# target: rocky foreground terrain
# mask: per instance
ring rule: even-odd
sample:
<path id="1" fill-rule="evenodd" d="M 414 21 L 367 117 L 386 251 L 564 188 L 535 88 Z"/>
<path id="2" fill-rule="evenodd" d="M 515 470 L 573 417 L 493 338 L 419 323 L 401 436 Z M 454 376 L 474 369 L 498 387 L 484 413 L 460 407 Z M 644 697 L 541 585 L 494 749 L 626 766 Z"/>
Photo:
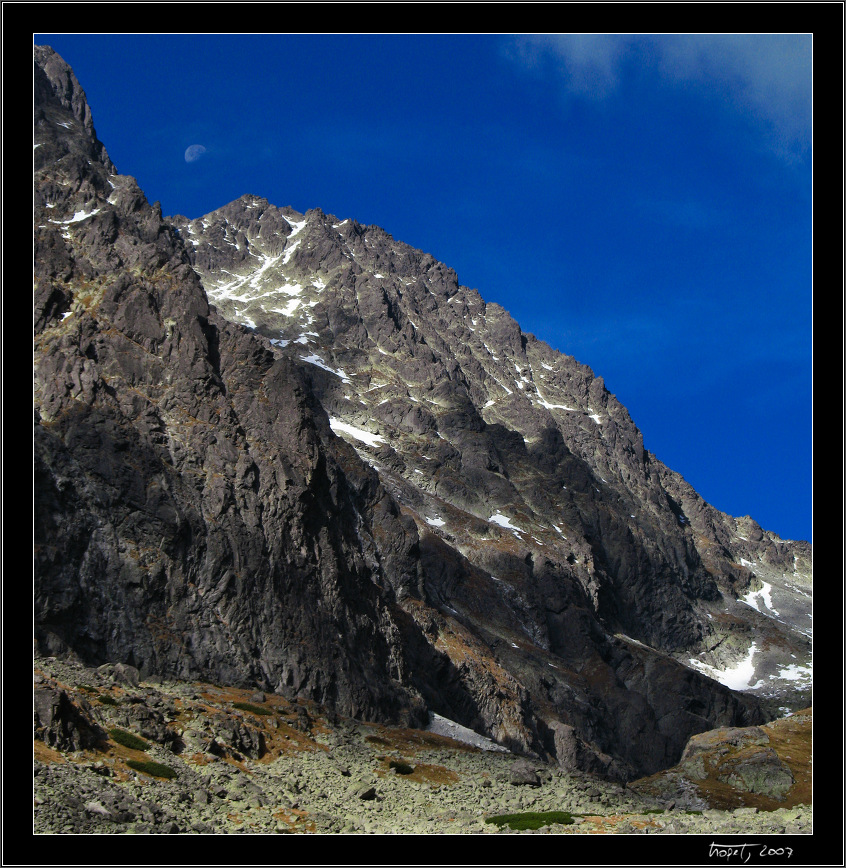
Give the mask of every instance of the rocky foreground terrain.
<path id="1" fill-rule="evenodd" d="M 479 738 L 479 747 L 430 731 L 372 724 L 338 716 L 312 703 L 230 687 L 139 678 L 138 670 L 119 664 L 92 668 L 50 657 L 36 660 L 35 698 L 34 828 L 37 833 L 291 833 L 512 834 L 514 830 L 485 821 L 494 816 L 522 812 L 570 812 L 572 824 L 557 823 L 519 834 L 807 834 L 812 831 L 809 710 L 762 727 L 702 734 L 692 741 L 680 768 L 624 786 L 517 756 Z M 147 771 L 132 769 L 131 762 L 161 764 Z M 734 777 L 717 767 L 731 760 Z M 743 762 L 760 772 L 743 776 Z M 771 768 L 763 773 L 766 752 Z"/>

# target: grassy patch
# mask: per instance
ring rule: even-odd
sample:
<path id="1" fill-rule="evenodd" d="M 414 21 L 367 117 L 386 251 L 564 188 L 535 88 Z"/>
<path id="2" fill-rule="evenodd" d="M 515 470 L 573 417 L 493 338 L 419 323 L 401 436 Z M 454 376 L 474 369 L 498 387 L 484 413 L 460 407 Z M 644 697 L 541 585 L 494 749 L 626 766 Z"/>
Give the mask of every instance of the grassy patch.
<path id="1" fill-rule="evenodd" d="M 109 734 L 113 741 L 125 747 L 136 750 L 145 751 L 150 747 L 149 743 L 139 737 L 119 728 L 114 728 L 109 730 Z"/>
<path id="2" fill-rule="evenodd" d="M 375 773 L 381 778 L 392 770 L 397 774 L 403 775 L 406 780 L 420 784 L 427 784 L 433 787 L 450 786 L 458 782 L 460 778 L 456 772 L 443 766 L 424 763 L 418 763 L 413 765 L 402 760 L 393 760 L 389 757 L 382 756 L 380 766 Z M 394 762 L 406 767 L 409 770 L 400 770 L 395 767 Z"/>
<path id="3" fill-rule="evenodd" d="M 101 704 L 115 706 L 119 703 L 109 694 L 100 694 L 97 698 Z"/>
<path id="4" fill-rule="evenodd" d="M 169 779 L 178 777 L 176 771 L 169 766 L 152 761 L 145 761 L 127 760 L 126 765 L 137 771 L 156 777 Z"/>
<path id="5" fill-rule="evenodd" d="M 36 738 L 34 741 L 34 756 L 39 762 L 47 764 L 52 763 L 66 763 L 67 761 L 60 752 L 51 748 L 43 742 Z"/>
<path id="6" fill-rule="evenodd" d="M 273 711 L 267 708 L 245 702 L 233 702 L 233 707 L 240 710 L 259 715 L 272 715 Z"/>
<path id="7" fill-rule="evenodd" d="M 502 815 L 486 818 L 485 822 L 500 826 L 507 826 L 515 831 L 534 829 L 555 823 L 565 825 L 571 825 L 574 821 L 571 812 L 551 811 L 553 812 L 526 812 Z"/>
<path id="8" fill-rule="evenodd" d="M 444 749 L 471 752 L 479 750 L 471 745 L 455 741 L 446 736 L 438 735 L 432 732 L 394 727 L 389 728 L 379 727 L 378 734 L 369 734 L 364 736 L 364 740 L 376 748 L 386 747 L 404 755 L 413 754 L 421 750 L 440 750 Z"/>

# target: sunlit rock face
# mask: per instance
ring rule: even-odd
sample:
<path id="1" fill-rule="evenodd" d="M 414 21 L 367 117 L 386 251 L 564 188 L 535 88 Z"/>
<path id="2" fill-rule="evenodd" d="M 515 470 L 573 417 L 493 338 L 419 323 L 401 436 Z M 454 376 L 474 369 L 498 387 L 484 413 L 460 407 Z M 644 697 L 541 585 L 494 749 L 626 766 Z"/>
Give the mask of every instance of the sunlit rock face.
<path id="1" fill-rule="evenodd" d="M 35 607 L 38 650 L 77 656 L 88 662 L 121 662 L 164 675 L 203 678 L 310 697 L 356 717 L 424 723 L 429 711 L 461 723 L 507 746 L 623 779 L 674 764 L 692 733 L 761 721 L 759 703 L 717 682 L 751 659 L 747 687 L 776 690 L 809 662 L 810 550 L 715 510 L 648 452 L 627 412 L 592 371 L 522 331 L 506 311 L 459 283 L 454 271 L 378 229 L 314 210 L 301 214 L 249 195 L 199 219 L 163 218 L 130 177 L 119 175 L 97 139 L 83 92 L 68 66 L 50 48 L 35 48 Z"/>

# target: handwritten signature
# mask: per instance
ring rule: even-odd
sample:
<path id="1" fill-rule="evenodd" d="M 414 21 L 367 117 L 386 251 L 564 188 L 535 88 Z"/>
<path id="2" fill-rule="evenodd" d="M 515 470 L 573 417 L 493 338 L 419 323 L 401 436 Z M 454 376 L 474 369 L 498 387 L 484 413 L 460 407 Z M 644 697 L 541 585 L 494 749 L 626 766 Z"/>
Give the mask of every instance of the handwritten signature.
<path id="1" fill-rule="evenodd" d="M 779 856 L 789 859 L 793 856 L 793 847 L 772 847 L 765 845 L 750 843 L 738 844 L 730 843 L 724 844 L 712 842 L 709 849 L 709 858 L 721 858 L 731 862 L 734 858 L 746 864 L 755 852 L 755 848 L 761 847 L 758 858 L 775 857 Z"/>

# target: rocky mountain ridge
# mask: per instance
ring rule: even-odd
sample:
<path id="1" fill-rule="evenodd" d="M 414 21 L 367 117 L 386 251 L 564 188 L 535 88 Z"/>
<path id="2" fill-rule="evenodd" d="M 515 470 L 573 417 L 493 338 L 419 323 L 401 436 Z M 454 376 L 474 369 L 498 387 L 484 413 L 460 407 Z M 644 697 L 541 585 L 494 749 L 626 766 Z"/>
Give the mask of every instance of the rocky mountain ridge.
<path id="1" fill-rule="evenodd" d="M 118 175 L 96 135 L 82 90 L 68 66 L 48 47 L 35 47 L 35 601 L 37 650 L 93 663 L 120 662 L 161 677 L 209 680 L 319 701 L 348 716 L 421 725 L 435 711 L 516 750 L 624 780 L 676 763 L 690 735 L 709 728 L 762 722 L 764 714 L 754 697 L 738 694 L 675 660 L 695 653 L 716 668 L 746 655 L 751 623 L 781 655 L 809 654 L 809 640 L 752 605 L 773 610 L 776 575 L 785 596 L 795 584 L 810 594 L 808 545 L 783 543 L 746 520 L 724 518 L 649 454 L 626 411 L 588 369 L 522 332 L 505 311 L 459 285 L 454 272 L 378 230 L 313 211 L 303 215 L 248 196 L 198 221 L 163 217 L 130 177 Z M 766 583 L 736 559 L 767 565 Z"/>

